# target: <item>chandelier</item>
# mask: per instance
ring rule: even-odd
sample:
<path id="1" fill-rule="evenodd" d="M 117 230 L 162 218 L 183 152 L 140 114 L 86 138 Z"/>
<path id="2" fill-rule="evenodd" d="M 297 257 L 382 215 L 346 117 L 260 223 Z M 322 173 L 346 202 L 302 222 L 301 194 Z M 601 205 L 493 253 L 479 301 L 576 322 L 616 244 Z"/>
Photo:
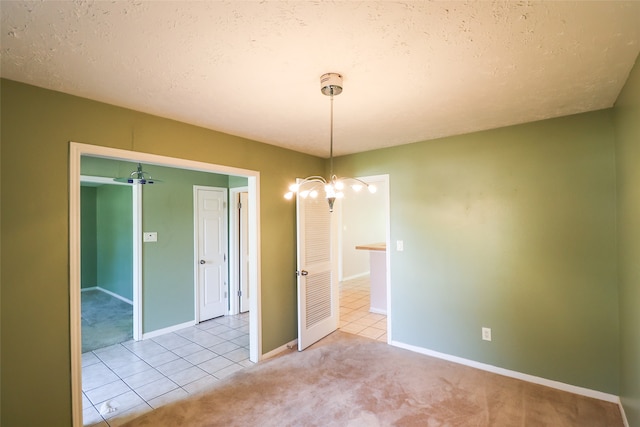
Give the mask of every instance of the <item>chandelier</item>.
<path id="1" fill-rule="evenodd" d="M 132 171 L 130 175 L 126 177 L 120 177 L 112 179 L 117 182 L 133 184 L 142 184 L 140 185 L 149 184 L 153 184 L 158 183 L 163 181 L 157 179 L 153 179 L 149 173 L 142 170 L 142 167 L 140 163 L 138 163 L 137 170 Z"/>
<path id="2" fill-rule="evenodd" d="M 356 178 L 346 177 L 339 177 L 333 173 L 333 101 L 334 97 L 342 93 L 342 75 L 335 73 L 326 73 L 320 77 L 321 87 L 321 92 L 325 95 L 330 97 L 330 172 L 329 179 L 319 176 L 312 176 L 299 180 L 297 183 L 290 185 L 289 190 L 285 195 L 285 199 L 292 199 L 296 193 L 303 198 L 317 198 L 319 194 L 319 190 L 323 190 L 329 206 L 329 211 L 333 212 L 335 200 L 343 198 L 345 186 L 349 185 L 354 191 L 358 192 L 364 188 L 368 189 L 370 193 L 375 193 L 378 189 L 373 185 Z"/>

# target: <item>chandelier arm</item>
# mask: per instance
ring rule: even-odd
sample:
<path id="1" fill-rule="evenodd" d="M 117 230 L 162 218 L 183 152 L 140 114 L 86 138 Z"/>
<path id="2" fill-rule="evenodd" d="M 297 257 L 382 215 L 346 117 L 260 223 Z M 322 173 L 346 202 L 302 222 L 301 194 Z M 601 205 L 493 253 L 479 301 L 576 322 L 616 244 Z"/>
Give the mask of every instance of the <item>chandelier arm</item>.
<path id="1" fill-rule="evenodd" d="M 356 181 L 363 185 L 363 186 L 368 187 L 371 185 L 360 179 L 353 177 L 339 177 L 335 175 L 331 177 L 333 182 L 337 181 L 341 181 L 350 180 Z"/>
<path id="2" fill-rule="evenodd" d="M 320 176 L 310 176 L 303 179 L 302 180 L 298 185 L 300 186 L 310 182 L 319 182 L 324 184 L 328 183 L 327 182 L 324 177 Z"/>

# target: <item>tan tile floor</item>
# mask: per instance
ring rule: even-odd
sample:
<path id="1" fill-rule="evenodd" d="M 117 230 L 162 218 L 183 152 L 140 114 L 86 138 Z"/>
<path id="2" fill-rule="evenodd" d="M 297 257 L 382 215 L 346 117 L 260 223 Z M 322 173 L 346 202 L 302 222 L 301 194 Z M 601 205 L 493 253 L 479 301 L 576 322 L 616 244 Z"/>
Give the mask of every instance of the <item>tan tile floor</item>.
<path id="1" fill-rule="evenodd" d="M 370 312 L 370 287 L 369 276 L 368 276 L 341 282 L 340 287 L 340 322 L 339 326 L 342 331 L 362 336 L 384 342 L 387 342 L 387 319 L 385 315 Z"/>

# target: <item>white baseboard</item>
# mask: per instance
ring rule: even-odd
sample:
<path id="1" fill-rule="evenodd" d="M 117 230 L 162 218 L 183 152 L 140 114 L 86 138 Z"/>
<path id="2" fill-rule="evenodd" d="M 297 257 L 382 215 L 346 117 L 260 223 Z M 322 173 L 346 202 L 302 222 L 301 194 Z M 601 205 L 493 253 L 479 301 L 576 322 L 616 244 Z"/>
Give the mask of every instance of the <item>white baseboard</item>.
<path id="1" fill-rule="evenodd" d="M 624 425 L 624 427 L 630 427 L 624 408 L 621 401 L 620 403 L 619 401 L 619 407 L 623 421 Z"/>
<path id="2" fill-rule="evenodd" d="M 118 299 L 131 305 L 133 305 L 133 301 L 123 297 L 113 292 L 103 288 L 99 286 L 92 286 L 94 287 L 82 288 L 81 291 L 82 292 L 93 290 L 98 290 L 108 294 Z"/>
<path id="3" fill-rule="evenodd" d="M 360 273 L 346 277 L 344 277 L 340 280 L 342 281 L 346 281 L 355 279 L 368 276 L 370 275 L 370 272 L 368 271 L 366 272 Z"/>
<path id="4" fill-rule="evenodd" d="M 142 340 L 152 338 L 182 329 L 193 326 L 197 323 L 194 321 L 190 321 L 184 323 L 171 326 L 166 328 L 160 329 L 146 333 L 143 333 Z"/>
<path id="5" fill-rule="evenodd" d="M 387 311 L 383 309 L 373 308 L 375 307 L 370 307 L 369 312 L 377 314 L 381 314 L 386 316 L 387 315 Z"/>
<path id="6" fill-rule="evenodd" d="M 396 341 L 392 341 L 391 345 L 433 357 L 464 365 L 505 376 L 545 386 L 564 391 L 617 404 L 620 405 L 620 399 L 618 396 L 594 390 L 568 384 L 514 371 L 475 361 L 458 357 L 416 346 L 411 345 Z"/>
<path id="7" fill-rule="evenodd" d="M 283 352 L 291 349 L 297 347 L 297 344 L 298 340 L 296 339 L 275 349 L 270 351 L 267 353 L 263 354 L 260 360 L 265 360 L 274 357 Z"/>

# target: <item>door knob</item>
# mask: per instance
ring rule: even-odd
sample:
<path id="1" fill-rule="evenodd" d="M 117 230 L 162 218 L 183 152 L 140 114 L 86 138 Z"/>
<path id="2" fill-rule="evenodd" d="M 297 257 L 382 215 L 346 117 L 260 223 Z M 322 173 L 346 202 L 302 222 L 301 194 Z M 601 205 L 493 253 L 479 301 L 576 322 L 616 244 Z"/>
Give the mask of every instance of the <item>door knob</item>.
<path id="1" fill-rule="evenodd" d="M 201 260 L 198 262 L 202 265 L 206 263 L 206 261 L 205 260 Z"/>
<path id="2" fill-rule="evenodd" d="M 304 270 L 302 270 L 301 273 L 302 276 L 304 276 L 308 275 L 308 271 Z"/>

